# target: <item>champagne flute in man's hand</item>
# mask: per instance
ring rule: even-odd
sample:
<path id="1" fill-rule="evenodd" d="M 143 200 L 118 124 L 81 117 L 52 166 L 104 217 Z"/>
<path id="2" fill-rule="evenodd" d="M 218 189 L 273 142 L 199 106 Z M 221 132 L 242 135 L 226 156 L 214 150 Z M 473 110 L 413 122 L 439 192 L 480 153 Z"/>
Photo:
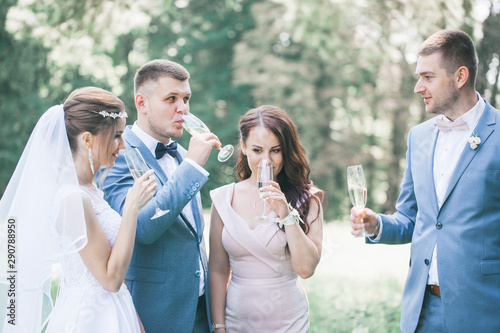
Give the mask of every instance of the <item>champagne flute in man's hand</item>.
<path id="1" fill-rule="evenodd" d="M 365 208 L 367 197 L 367 190 L 365 178 L 362 166 L 360 165 L 347 166 L 347 176 L 348 190 L 351 201 L 354 207 L 356 207 L 359 211 Z M 364 226 L 359 236 L 365 236 Z"/>
<path id="2" fill-rule="evenodd" d="M 192 136 L 200 134 L 205 133 L 211 133 L 210 129 L 197 117 L 190 113 L 182 114 L 183 121 L 184 119 L 183 126 Z M 232 156 L 234 149 L 233 145 L 228 144 L 221 148 L 218 154 L 218 159 L 220 162 L 224 162 L 228 160 Z"/>
<path id="3" fill-rule="evenodd" d="M 124 153 L 124 156 L 130 171 L 135 181 L 136 180 L 146 173 L 150 169 L 147 165 L 143 157 L 137 148 L 134 148 Z M 155 208 L 156 209 L 155 214 L 150 219 L 154 219 L 162 216 L 171 210 L 161 210 L 158 206 L 156 200 L 156 196 L 152 199 L 154 200 Z"/>

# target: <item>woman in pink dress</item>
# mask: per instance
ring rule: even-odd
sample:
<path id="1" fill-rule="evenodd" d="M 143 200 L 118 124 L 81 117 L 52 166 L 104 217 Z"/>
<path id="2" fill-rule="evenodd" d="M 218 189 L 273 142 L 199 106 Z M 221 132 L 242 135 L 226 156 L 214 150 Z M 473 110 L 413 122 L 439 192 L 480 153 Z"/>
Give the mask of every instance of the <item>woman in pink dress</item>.
<path id="1" fill-rule="evenodd" d="M 323 212 L 322 206 L 323 192 L 313 184 L 309 178 L 310 169 L 305 156 L 305 150 L 299 141 L 296 127 L 286 112 L 274 106 L 262 106 L 248 111 L 240 121 L 241 149 L 236 168 L 237 177 L 242 181 L 223 186 L 210 192 L 213 202 L 211 217 L 210 242 L 211 312 L 214 332 L 309 332 L 309 317 L 307 297 L 297 276 L 304 279 L 312 276 L 321 257 Z M 260 223 L 254 218 L 262 214 L 264 202 L 259 195 L 257 179 L 257 167 L 262 159 L 270 160 L 274 168 L 274 181 L 268 181 L 263 193 L 267 209 L 265 213 L 272 222 Z"/>

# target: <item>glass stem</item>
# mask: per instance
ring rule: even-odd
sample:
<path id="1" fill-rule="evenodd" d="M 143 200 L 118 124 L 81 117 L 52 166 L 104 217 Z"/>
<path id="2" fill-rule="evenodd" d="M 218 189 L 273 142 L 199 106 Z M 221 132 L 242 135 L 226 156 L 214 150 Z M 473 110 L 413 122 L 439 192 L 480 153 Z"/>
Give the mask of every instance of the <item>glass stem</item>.
<path id="1" fill-rule="evenodd" d="M 264 203 L 263 201 L 263 211 L 262 216 L 265 216 L 266 210 L 266 201 L 268 200 L 264 199 L 263 198 Z"/>

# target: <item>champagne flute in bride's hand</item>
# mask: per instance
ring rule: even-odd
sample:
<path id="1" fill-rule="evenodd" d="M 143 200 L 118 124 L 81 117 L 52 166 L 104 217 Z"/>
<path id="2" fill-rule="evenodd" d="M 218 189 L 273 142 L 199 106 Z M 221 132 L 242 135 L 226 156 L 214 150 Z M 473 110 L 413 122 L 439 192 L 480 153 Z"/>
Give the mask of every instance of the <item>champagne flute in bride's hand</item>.
<path id="1" fill-rule="evenodd" d="M 125 158 L 129 169 L 135 181 L 136 180 L 146 173 L 150 169 L 147 165 L 143 157 L 137 148 L 134 148 L 124 153 Z M 150 219 L 155 219 L 162 216 L 171 210 L 161 210 L 158 206 L 156 200 L 156 196 L 152 199 L 154 200 L 155 208 L 156 209 L 155 214 Z"/>
<path id="2" fill-rule="evenodd" d="M 365 178 L 362 166 L 360 165 L 347 166 L 347 176 L 348 190 L 351 201 L 354 207 L 356 207 L 359 211 L 365 208 L 367 197 L 367 190 Z M 365 233 L 364 226 L 358 237 L 364 237 Z"/>
<path id="3" fill-rule="evenodd" d="M 191 113 L 187 113 L 182 115 L 183 121 L 184 119 L 183 125 L 184 129 L 189 132 L 192 136 L 204 133 L 211 133 L 208 127 L 198 118 Z M 228 160 L 232 156 L 234 149 L 233 145 L 228 144 L 221 148 L 218 154 L 218 159 L 220 162 L 224 162 Z"/>
<path id="4" fill-rule="evenodd" d="M 257 170 L 257 184 L 259 192 L 259 196 L 263 199 L 263 211 L 262 215 L 255 217 L 254 221 L 258 223 L 267 223 L 271 221 L 270 217 L 266 216 L 266 200 L 262 198 L 263 190 L 264 186 L 268 186 L 267 182 L 273 180 L 273 166 L 270 160 L 262 159 L 259 163 Z"/>

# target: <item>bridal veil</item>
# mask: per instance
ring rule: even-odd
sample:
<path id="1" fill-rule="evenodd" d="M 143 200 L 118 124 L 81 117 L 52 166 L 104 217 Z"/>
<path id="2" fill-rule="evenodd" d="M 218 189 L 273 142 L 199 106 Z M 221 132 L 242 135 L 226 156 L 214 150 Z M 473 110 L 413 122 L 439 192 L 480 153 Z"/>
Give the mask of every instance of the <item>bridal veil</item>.
<path id="1" fill-rule="evenodd" d="M 51 291 L 57 282 L 57 273 L 59 260 L 63 255 L 81 250 L 87 243 L 85 222 L 80 189 L 67 135 L 64 117 L 63 105 L 56 105 L 47 110 L 39 120 L 30 137 L 16 168 L 0 201 L 0 306 L 2 310 L 0 317 L 1 332 L 41 332 L 48 321 L 54 304 Z"/>

